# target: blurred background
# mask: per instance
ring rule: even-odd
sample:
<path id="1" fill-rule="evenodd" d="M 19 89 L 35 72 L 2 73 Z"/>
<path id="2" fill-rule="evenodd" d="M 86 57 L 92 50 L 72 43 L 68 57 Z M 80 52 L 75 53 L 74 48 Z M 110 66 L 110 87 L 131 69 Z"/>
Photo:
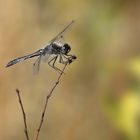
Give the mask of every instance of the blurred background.
<path id="1" fill-rule="evenodd" d="M 34 139 L 35 135 L 40 119 L 46 96 L 56 80 L 58 73 L 51 68 L 46 64 L 41 64 L 40 74 L 34 76 L 31 69 L 35 59 L 28 60 L 8 68 L 4 67 L 11 59 L 31 53 L 42 47 L 46 43 L 50 40 L 66 26 L 71 20 L 75 20 L 74 25 L 64 35 L 66 41 L 71 45 L 72 49 L 71 53 L 77 55 L 78 59 L 68 66 L 63 76 L 59 85 L 55 90 L 53 95 L 49 102 L 43 126 L 40 135 L 40 140 L 67 140 L 140 140 L 140 2 L 137 0 L 82 0 L 78 1 L 74 0 L 69 1 L 61 0 L 58 1 L 54 0 L 1 0 L 0 3 L 0 140 L 7 140 L 11 139 L 18 140 L 25 140 L 23 120 L 21 110 L 15 90 L 17 87 L 20 90 L 25 110 L 26 110 L 27 120 L 30 138 Z"/>

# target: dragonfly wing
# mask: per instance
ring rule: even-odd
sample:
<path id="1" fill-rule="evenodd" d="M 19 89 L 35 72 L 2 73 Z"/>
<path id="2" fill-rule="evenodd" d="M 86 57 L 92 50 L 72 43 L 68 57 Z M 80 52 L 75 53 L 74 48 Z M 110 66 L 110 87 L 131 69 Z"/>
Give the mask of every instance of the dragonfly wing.
<path id="1" fill-rule="evenodd" d="M 42 55 L 38 57 L 33 65 L 33 72 L 34 74 L 38 74 L 39 72 L 40 66 Z"/>
<path id="2" fill-rule="evenodd" d="M 44 63 L 48 62 L 51 55 L 52 54 L 44 54 L 46 55 L 42 55 L 41 60 L 41 62 L 45 62 Z"/>
<path id="3" fill-rule="evenodd" d="M 74 20 L 72 20 L 64 29 L 51 40 L 48 42 L 52 43 L 57 40 L 58 40 L 63 37 L 63 33 L 68 29 L 71 27 L 74 22 Z"/>

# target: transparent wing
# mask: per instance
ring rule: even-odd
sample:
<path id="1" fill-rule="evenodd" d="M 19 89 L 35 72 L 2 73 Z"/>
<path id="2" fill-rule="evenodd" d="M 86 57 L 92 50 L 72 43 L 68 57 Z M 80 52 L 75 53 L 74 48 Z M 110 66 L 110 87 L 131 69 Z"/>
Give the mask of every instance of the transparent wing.
<path id="1" fill-rule="evenodd" d="M 40 66 L 41 62 L 48 62 L 51 58 L 52 55 L 50 54 L 44 54 L 46 55 L 42 55 L 38 57 L 33 65 L 33 74 L 38 74 L 40 69 Z"/>
<path id="2" fill-rule="evenodd" d="M 42 55 L 38 57 L 33 65 L 33 74 L 38 74 L 39 72 L 41 60 Z"/>
<path id="3" fill-rule="evenodd" d="M 41 62 L 45 62 L 44 63 L 48 62 L 51 55 L 52 54 L 44 54 L 46 55 L 42 55 L 41 60 Z"/>
<path id="4" fill-rule="evenodd" d="M 58 40 L 63 37 L 63 33 L 71 27 L 74 22 L 74 20 L 72 20 L 64 29 L 51 40 L 50 39 L 49 43 L 53 43 L 54 41 Z"/>

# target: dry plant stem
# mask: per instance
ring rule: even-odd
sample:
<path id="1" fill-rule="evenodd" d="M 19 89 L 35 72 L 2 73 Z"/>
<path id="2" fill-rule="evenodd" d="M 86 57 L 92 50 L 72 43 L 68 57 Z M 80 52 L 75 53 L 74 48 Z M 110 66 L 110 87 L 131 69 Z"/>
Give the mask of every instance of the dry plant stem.
<path id="1" fill-rule="evenodd" d="M 67 65 L 67 63 L 66 63 L 63 69 L 62 70 L 62 71 L 59 75 L 54 85 L 47 96 L 46 97 L 45 105 L 43 110 L 40 122 L 39 126 L 37 130 L 36 139 L 34 140 L 38 140 L 38 139 L 42 125 L 44 120 L 44 116 L 46 111 L 49 99 L 51 97 L 54 90 L 59 83 L 61 76 L 62 76 Z"/>
<path id="2" fill-rule="evenodd" d="M 24 124 L 25 130 L 24 130 L 26 137 L 27 140 L 29 140 L 28 131 L 27 127 L 26 116 L 23 105 L 20 95 L 20 93 L 18 89 L 16 89 L 16 90 L 18 97 L 21 108 L 23 116 Z"/>

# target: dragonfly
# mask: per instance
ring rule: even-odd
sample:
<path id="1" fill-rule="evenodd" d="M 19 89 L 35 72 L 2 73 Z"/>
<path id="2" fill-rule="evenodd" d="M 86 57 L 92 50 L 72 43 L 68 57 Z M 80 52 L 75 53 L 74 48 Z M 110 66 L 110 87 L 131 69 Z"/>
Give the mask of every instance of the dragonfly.
<path id="1" fill-rule="evenodd" d="M 40 68 L 40 65 L 41 61 L 45 62 L 47 61 L 49 66 L 56 70 L 56 71 L 61 72 L 62 72 L 62 70 L 56 66 L 57 59 L 58 61 L 59 59 L 59 63 L 64 64 L 71 64 L 77 57 L 74 55 L 68 53 L 71 51 L 71 48 L 69 44 L 64 41 L 64 37 L 63 34 L 73 25 L 74 21 L 73 20 L 60 32 L 51 40 L 42 48 L 33 53 L 25 55 L 26 56 L 19 57 L 10 61 L 6 66 L 7 67 L 13 66 L 19 62 L 32 58 L 37 57 L 36 61 L 33 64 L 33 68 L 35 73 L 39 73 L 38 72 Z"/>

